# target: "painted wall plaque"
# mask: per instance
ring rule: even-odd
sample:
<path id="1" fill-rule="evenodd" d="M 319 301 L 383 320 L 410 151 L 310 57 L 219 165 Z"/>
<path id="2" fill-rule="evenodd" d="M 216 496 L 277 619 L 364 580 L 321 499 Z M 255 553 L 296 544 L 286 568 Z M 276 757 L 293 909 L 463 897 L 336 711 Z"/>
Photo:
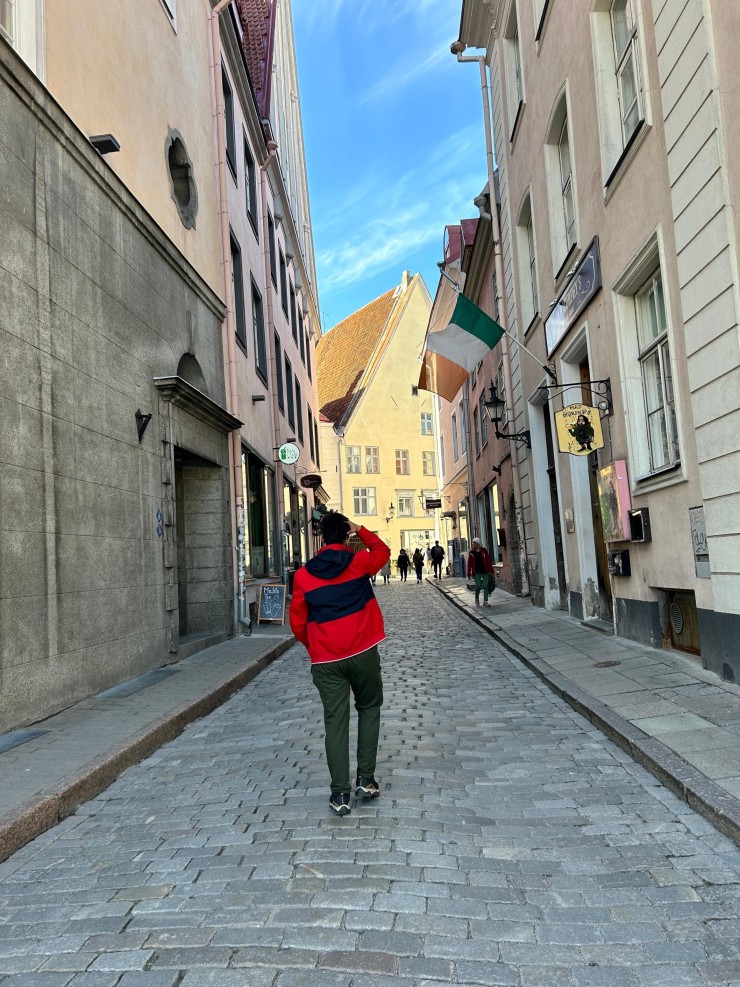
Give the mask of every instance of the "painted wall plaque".
<path id="1" fill-rule="evenodd" d="M 597 482 L 604 537 L 605 542 L 629 541 L 630 537 L 629 512 L 631 508 L 631 501 L 626 463 L 623 459 L 609 464 L 597 471 Z"/>

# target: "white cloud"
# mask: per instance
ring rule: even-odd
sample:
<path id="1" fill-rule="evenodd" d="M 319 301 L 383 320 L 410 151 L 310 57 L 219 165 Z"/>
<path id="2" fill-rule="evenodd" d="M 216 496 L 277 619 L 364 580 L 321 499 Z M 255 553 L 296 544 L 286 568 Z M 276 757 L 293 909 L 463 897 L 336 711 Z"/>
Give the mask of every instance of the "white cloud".
<path id="1" fill-rule="evenodd" d="M 425 58 L 418 59 L 414 56 L 408 55 L 370 89 L 366 93 L 359 104 L 363 105 L 388 95 L 394 95 L 410 83 L 432 71 L 438 72 L 440 65 L 450 58 L 449 45 L 442 45 Z"/>

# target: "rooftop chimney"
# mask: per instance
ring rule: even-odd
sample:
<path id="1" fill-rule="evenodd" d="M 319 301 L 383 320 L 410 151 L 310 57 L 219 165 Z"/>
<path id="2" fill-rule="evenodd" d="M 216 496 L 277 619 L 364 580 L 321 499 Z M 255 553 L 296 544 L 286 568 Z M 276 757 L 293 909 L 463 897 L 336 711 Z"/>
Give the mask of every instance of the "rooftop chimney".
<path id="1" fill-rule="evenodd" d="M 401 289 L 404 291 L 409 287 L 410 281 L 412 277 L 411 272 L 405 269 L 402 273 Z"/>

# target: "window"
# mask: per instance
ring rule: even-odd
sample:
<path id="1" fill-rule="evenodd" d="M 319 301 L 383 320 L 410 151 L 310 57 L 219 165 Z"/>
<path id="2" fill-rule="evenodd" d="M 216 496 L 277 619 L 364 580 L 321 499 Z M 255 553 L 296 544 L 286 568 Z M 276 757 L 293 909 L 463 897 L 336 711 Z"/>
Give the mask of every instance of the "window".
<path id="1" fill-rule="evenodd" d="M 296 377 L 295 384 L 295 397 L 296 409 L 295 407 L 298 438 L 302 445 L 304 442 L 304 424 L 302 400 L 302 393 L 300 385 Z"/>
<path id="2" fill-rule="evenodd" d="M 507 396 L 505 381 L 504 364 L 502 360 L 498 367 L 495 386 L 497 394 L 504 403 L 500 413 L 501 419 L 499 423 L 500 428 L 506 425 L 508 419 Z"/>
<path id="3" fill-rule="evenodd" d="M 456 462 L 459 458 L 459 443 L 457 419 L 456 414 L 453 413 L 451 417 L 452 438 L 453 452 L 453 460 Z"/>
<path id="4" fill-rule="evenodd" d="M 280 287 L 281 303 L 286 317 L 288 316 L 288 301 L 287 288 L 286 265 L 285 259 L 282 250 L 279 250 Z"/>
<path id="5" fill-rule="evenodd" d="M 407 475 L 410 473 L 409 454 L 408 450 L 401 450 L 397 449 L 395 452 L 396 468 L 396 474 L 401 475 Z"/>
<path id="6" fill-rule="evenodd" d="M 305 346 L 306 364 L 309 380 L 312 380 L 312 371 L 310 349 L 310 339 L 308 334 L 306 331 L 305 336 Z"/>
<path id="7" fill-rule="evenodd" d="M 364 487 L 366 488 L 353 488 L 353 503 L 355 515 L 377 515 L 375 488 Z"/>
<path id="8" fill-rule="evenodd" d="M 170 20 L 174 26 L 176 22 L 176 0 L 161 0 L 163 6 Z M 0 7 L 1 7 L 4 0 L 0 0 Z"/>
<path id="9" fill-rule="evenodd" d="M 244 147 L 245 169 L 245 187 L 246 209 L 255 234 L 258 236 L 257 202 L 255 161 L 248 144 L 245 138 Z"/>
<path id="10" fill-rule="evenodd" d="M 539 41 L 542 36 L 547 12 L 550 0 L 534 0 L 535 12 L 535 23 L 536 27 L 535 40 Z"/>
<path id="11" fill-rule="evenodd" d="M 414 517 L 414 496 L 413 491 L 398 491 L 397 495 L 398 513 L 398 517 Z"/>
<path id="12" fill-rule="evenodd" d="M 559 98 L 552 115 L 544 148 L 552 253 L 553 273 L 556 280 L 566 268 L 566 264 L 577 241 L 574 185 L 567 105 L 567 96 L 564 91 Z"/>
<path id="13" fill-rule="evenodd" d="M 233 96 L 232 89 L 225 69 L 222 65 L 222 82 L 224 105 L 224 119 L 225 131 L 226 153 L 227 160 L 235 180 L 236 180 L 235 135 Z"/>
<path id="14" fill-rule="evenodd" d="M 171 197 L 175 203 L 182 223 L 188 229 L 194 229 L 198 205 L 197 187 L 195 182 L 192 163 L 181 135 L 178 131 L 170 129 L 165 144 L 165 150 L 170 182 Z"/>
<path id="15" fill-rule="evenodd" d="M 380 472 L 379 465 L 379 446 L 370 446 L 365 448 L 365 473 L 374 473 L 376 474 Z"/>
<path id="16" fill-rule="evenodd" d="M 304 366 L 306 362 L 305 337 L 303 326 L 303 318 L 300 312 L 298 314 L 298 332 L 300 348 L 300 356 Z"/>
<path id="17" fill-rule="evenodd" d="M 310 454 L 311 460 L 315 462 L 315 444 L 314 439 L 313 416 L 310 406 L 307 409 L 307 420 L 308 424 L 307 426 L 309 441 Z"/>
<path id="18" fill-rule="evenodd" d="M 512 0 L 508 16 L 503 34 L 504 56 L 509 124 L 510 141 L 513 141 L 524 103 L 524 90 L 522 73 L 521 56 L 516 0 Z"/>
<path id="19" fill-rule="evenodd" d="M 255 282 L 252 279 L 252 312 L 256 367 L 262 378 L 267 382 L 267 359 L 263 307 L 262 298 Z"/>
<path id="20" fill-rule="evenodd" d="M 320 456 L 321 456 L 319 440 L 318 422 L 315 418 L 314 422 L 315 438 L 316 466 L 320 468 Z"/>
<path id="21" fill-rule="evenodd" d="M 287 416 L 290 424 L 294 425 L 295 421 L 294 398 L 292 368 L 290 362 L 286 357 L 285 362 L 285 389 L 287 401 Z"/>
<path id="22" fill-rule="evenodd" d="M 419 390 L 418 385 L 412 385 L 411 389 L 412 393 L 412 396 L 418 396 L 418 394 Z"/>
<path id="23" fill-rule="evenodd" d="M 360 460 L 361 454 L 361 446 L 349 445 L 346 448 L 346 473 L 361 473 L 361 468 Z"/>
<path id="24" fill-rule="evenodd" d="M 422 473 L 426 476 L 432 476 L 436 475 L 435 453 L 432 451 L 422 451 Z"/>
<path id="25" fill-rule="evenodd" d="M 272 215 L 268 211 L 268 233 L 269 255 L 271 277 L 274 285 L 277 287 L 277 271 L 276 258 L 275 235 L 275 227 Z"/>
<path id="26" fill-rule="evenodd" d="M 460 447 L 462 453 L 467 453 L 468 447 L 468 426 L 464 403 L 461 401 L 458 406 L 458 419 L 460 430 Z"/>
<path id="27" fill-rule="evenodd" d="M 12 46 L 14 46 L 15 36 L 15 4 L 14 0 L 0 0 L 0 35 Z"/>
<path id="28" fill-rule="evenodd" d="M 445 459 L 445 454 L 444 437 L 440 435 L 440 446 L 441 468 L 441 474 L 443 477 L 446 470 Z"/>
<path id="29" fill-rule="evenodd" d="M 634 0 L 596 0 L 591 17 L 601 135 L 603 169 L 606 177 L 604 184 L 609 188 L 634 140 L 642 128 L 647 104 L 644 100 L 642 89 L 641 53 Z"/>
<path id="30" fill-rule="evenodd" d="M 432 413 L 422 412 L 421 415 L 421 435 L 433 435 L 433 418 Z"/>
<path id="31" fill-rule="evenodd" d="M 277 388 L 277 396 L 279 408 L 284 411 L 284 392 L 283 377 L 282 352 L 280 339 L 277 333 L 274 333 L 274 340 Z"/>
<path id="32" fill-rule="evenodd" d="M 519 271 L 521 300 L 521 314 L 522 326 L 525 332 L 531 326 L 539 311 L 536 256 L 531 199 L 528 193 L 521 208 L 517 225 L 518 264 Z"/>
<path id="33" fill-rule="evenodd" d="M 477 406 L 473 412 L 473 422 L 474 444 L 476 456 L 480 455 L 481 449 L 480 435 L 479 418 L 479 410 Z"/>
<path id="34" fill-rule="evenodd" d="M 677 462 L 679 458 L 678 436 L 666 316 L 661 275 L 659 269 L 652 276 L 636 297 L 638 344 L 649 449 L 650 472 L 655 471 Z"/>
<path id="35" fill-rule="evenodd" d="M 485 394 L 482 393 L 479 400 L 479 419 L 481 435 L 481 444 L 484 449 L 487 444 L 488 440 L 488 414 L 484 402 Z"/>
<path id="36" fill-rule="evenodd" d="M 243 277 L 241 254 L 241 250 L 232 233 L 230 238 L 231 248 L 232 276 L 232 286 L 234 302 L 235 328 L 237 339 L 245 351 L 247 347 Z"/>
<path id="37" fill-rule="evenodd" d="M 290 317 L 291 329 L 293 337 L 296 342 L 298 341 L 298 331 L 296 313 L 296 301 L 295 290 L 292 281 L 289 281 L 289 288 L 290 310 Z"/>

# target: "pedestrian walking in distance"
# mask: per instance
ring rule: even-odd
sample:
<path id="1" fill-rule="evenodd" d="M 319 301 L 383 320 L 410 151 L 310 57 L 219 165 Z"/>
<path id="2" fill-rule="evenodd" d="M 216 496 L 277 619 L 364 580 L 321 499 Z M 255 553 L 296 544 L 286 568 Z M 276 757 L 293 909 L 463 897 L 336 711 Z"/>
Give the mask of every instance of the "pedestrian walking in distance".
<path id="1" fill-rule="evenodd" d="M 403 581 L 407 581 L 407 575 L 410 563 L 410 560 L 406 550 L 402 548 L 397 559 L 397 566 L 400 578 Z"/>
<path id="2" fill-rule="evenodd" d="M 377 535 L 351 521 L 338 512 L 329 511 L 320 519 L 324 547 L 295 573 L 289 617 L 292 631 L 309 652 L 312 677 L 322 701 L 324 713 L 326 757 L 331 781 L 330 809 L 340 817 L 350 812 L 350 769 L 349 746 L 350 691 L 353 695 L 358 715 L 356 797 L 373 798 L 379 795 L 379 787 L 375 776 L 383 690 L 378 645 L 385 637 L 383 618 L 372 589 L 371 578 L 389 562 L 390 549 Z M 347 546 L 351 531 L 356 534 L 366 549 L 355 552 Z"/>
<path id="3" fill-rule="evenodd" d="M 434 575 L 437 579 L 441 578 L 442 563 L 445 556 L 445 551 L 436 540 L 434 545 L 431 549 L 431 557 L 434 570 Z"/>
<path id="4" fill-rule="evenodd" d="M 426 570 L 427 574 L 431 574 L 432 570 L 432 562 L 431 549 L 428 543 L 424 551 Z"/>
<path id="5" fill-rule="evenodd" d="M 417 580 L 417 584 L 421 584 L 422 580 L 423 568 L 425 559 L 423 553 L 420 548 L 417 548 L 414 553 L 412 559 L 416 574 Z"/>
<path id="6" fill-rule="evenodd" d="M 389 561 L 381 568 L 380 573 L 383 578 L 383 583 L 387 584 L 389 581 L 391 573 L 390 565 L 390 561 Z"/>
<path id="7" fill-rule="evenodd" d="M 483 606 L 489 606 L 488 600 L 489 596 L 490 584 L 493 580 L 493 567 L 490 555 L 486 548 L 482 546 L 479 537 L 473 537 L 471 550 L 468 555 L 467 568 L 467 577 L 475 579 L 475 605 L 480 606 L 480 593 L 482 587 L 483 593 Z"/>

